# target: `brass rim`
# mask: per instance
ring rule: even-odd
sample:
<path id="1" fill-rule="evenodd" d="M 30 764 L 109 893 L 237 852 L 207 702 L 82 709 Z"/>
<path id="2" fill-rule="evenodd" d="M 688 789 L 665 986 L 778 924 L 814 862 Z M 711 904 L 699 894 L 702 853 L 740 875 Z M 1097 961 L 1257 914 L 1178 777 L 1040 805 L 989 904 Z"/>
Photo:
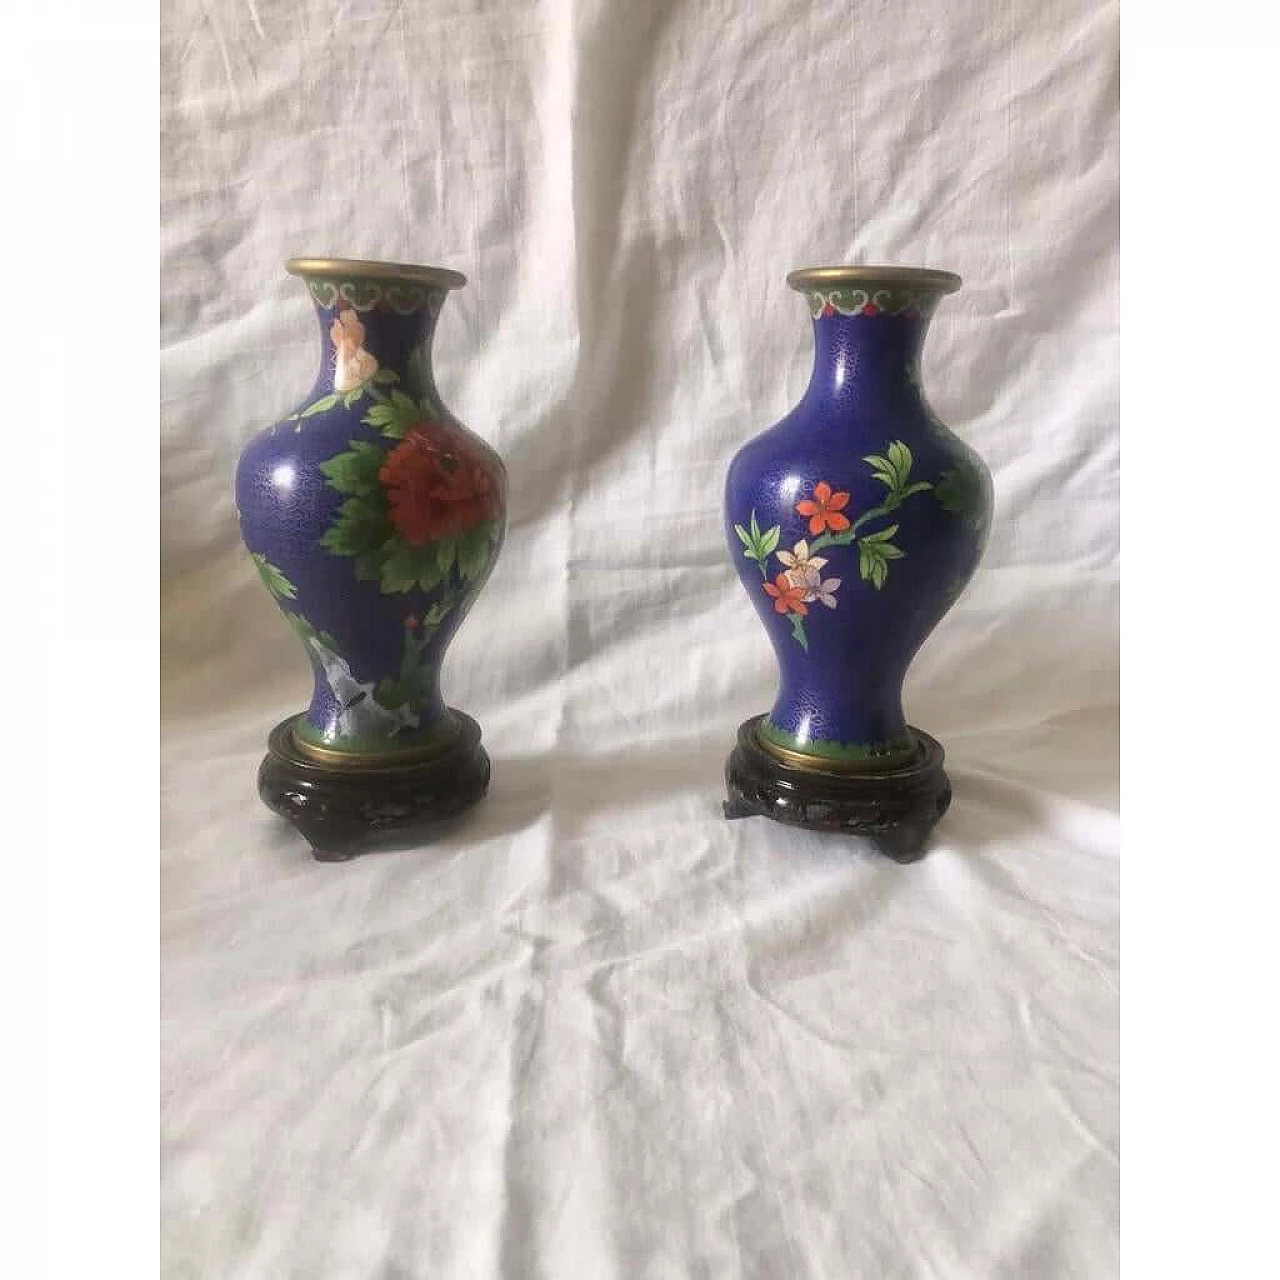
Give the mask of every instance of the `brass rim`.
<path id="1" fill-rule="evenodd" d="M 854 285 L 866 288 L 875 287 L 925 289 L 944 294 L 958 290 L 962 284 L 961 277 L 954 273 L 936 269 L 887 266 L 828 266 L 799 269 L 791 272 L 786 277 L 788 285 L 799 291 L 826 286 Z"/>
<path id="2" fill-rule="evenodd" d="M 315 257 L 290 258 L 285 264 L 285 270 L 292 275 L 308 278 L 327 279 L 363 279 L 394 280 L 426 284 L 449 289 L 460 288 L 466 285 L 467 279 L 463 274 L 447 268 L 421 265 L 367 260 Z"/>
<path id="3" fill-rule="evenodd" d="M 345 770 L 350 769 L 384 770 L 417 764 L 444 754 L 457 743 L 461 735 L 455 724 L 454 731 L 442 737 L 439 741 L 420 747 L 374 755 L 363 753 L 346 752 L 312 744 L 300 738 L 291 725 L 288 740 L 300 756 L 320 764 L 338 766 Z"/>
<path id="4" fill-rule="evenodd" d="M 853 773 L 893 771 L 908 766 L 917 758 L 918 747 L 914 745 L 900 753 L 888 754 L 878 757 L 845 762 L 794 751 L 775 744 L 762 735 L 757 727 L 754 734 L 757 745 L 763 750 L 788 766 L 810 772 L 845 775 Z"/>

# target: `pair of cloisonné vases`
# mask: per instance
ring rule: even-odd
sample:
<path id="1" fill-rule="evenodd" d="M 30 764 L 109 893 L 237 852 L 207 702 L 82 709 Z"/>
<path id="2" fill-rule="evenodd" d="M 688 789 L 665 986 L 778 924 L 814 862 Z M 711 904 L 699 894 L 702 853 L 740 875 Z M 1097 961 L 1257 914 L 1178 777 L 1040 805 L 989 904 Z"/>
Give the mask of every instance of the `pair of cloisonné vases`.
<path id="1" fill-rule="evenodd" d="M 443 405 L 432 376 L 431 343 L 442 302 L 465 278 L 445 269 L 340 259 L 295 259 L 286 265 L 308 288 L 319 316 L 322 350 L 315 385 L 293 412 L 252 439 L 240 458 L 235 491 L 243 538 L 262 580 L 300 639 L 314 671 L 310 708 L 276 727 L 258 777 L 261 797 L 305 834 L 319 858 L 345 858 L 376 835 L 423 831 L 459 815 L 485 793 L 490 768 L 475 720 L 444 703 L 438 681 L 444 651 L 492 570 L 504 539 L 508 481 L 501 458 Z M 841 266 L 793 272 L 788 282 L 806 297 L 813 315 L 816 350 L 812 381 L 800 402 L 784 419 L 743 446 L 729 466 L 725 500 L 726 533 L 738 572 L 770 637 L 780 666 L 780 692 L 771 710 L 744 723 L 727 766 L 728 817 L 760 814 L 799 826 L 868 835 L 900 860 L 915 857 L 951 798 L 939 745 L 904 720 L 900 693 L 910 660 L 974 573 L 983 549 L 992 506 L 990 475 L 981 460 L 938 420 L 920 390 L 919 354 L 932 310 L 961 280 L 945 271 Z"/>

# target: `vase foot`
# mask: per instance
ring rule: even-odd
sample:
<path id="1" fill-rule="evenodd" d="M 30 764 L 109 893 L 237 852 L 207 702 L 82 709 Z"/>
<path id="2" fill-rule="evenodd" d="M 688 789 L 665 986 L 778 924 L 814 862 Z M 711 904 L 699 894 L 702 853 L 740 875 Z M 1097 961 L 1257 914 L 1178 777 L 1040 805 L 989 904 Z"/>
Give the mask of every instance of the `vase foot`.
<path id="1" fill-rule="evenodd" d="M 293 716 L 274 727 L 258 776 L 258 795 L 271 810 L 288 820 L 308 842 L 317 861 L 344 861 L 371 847 L 403 839 L 408 835 L 427 841 L 486 795 L 490 777 L 490 760 L 480 742 L 480 727 L 472 718 L 453 709 L 461 730 L 458 740 L 444 753 L 425 761 L 395 766 L 350 768 L 320 763 L 299 753 L 291 738 Z"/>
<path id="2" fill-rule="evenodd" d="M 883 853 L 902 864 L 921 858 L 931 831 L 950 805 L 951 787 L 943 766 L 944 750 L 934 738 L 914 728 L 909 730 L 919 747 L 914 762 L 881 772 L 829 773 L 788 766 L 761 748 L 755 731 L 763 717 L 758 715 L 740 725 L 737 745 L 726 763 L 727 800 L 723 811 L 728 820 L 760 815 L 791 826 L 869 837 Z"/>

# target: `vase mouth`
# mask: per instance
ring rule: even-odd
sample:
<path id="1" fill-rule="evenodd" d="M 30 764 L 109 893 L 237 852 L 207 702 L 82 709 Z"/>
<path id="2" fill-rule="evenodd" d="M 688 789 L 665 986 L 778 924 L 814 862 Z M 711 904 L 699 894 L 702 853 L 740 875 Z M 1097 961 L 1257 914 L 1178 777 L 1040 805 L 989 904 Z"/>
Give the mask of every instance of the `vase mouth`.
<path id="1" fill-rule="evenodd" d="M 285 269 L 289 274 L 309 279 L 403 281 L 449 289 L 461 288 L 467 284 L 467 278 L 462 273 L 442 267 L 381 261 L 322 257 L 298 257 L 286 260 Z"/>
<path id="2" fill-rule="evenodd" d="M 845 265 L 804 268 L 792 271 L 786 277 L 789 287 L 801 292 L 827 286 L 853 285 L 865 288 L 906 288 L 944 294 L 955 292 L 962 286 L 962 278 L 954 273 L 938 269 L 895 266 Z"/>

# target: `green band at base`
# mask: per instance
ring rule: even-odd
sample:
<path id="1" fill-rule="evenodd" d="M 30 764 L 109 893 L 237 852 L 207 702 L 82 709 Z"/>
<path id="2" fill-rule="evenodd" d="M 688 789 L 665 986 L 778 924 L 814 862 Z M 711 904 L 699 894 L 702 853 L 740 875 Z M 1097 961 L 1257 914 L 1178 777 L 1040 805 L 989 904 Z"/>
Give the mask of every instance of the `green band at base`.
<path id="1" fill-rule="evenodd" d="M 916 743 L 909 734 L 881 742 L 865 744 L 818 740 L 801 741 L 791 734 L 774 726 L 765 718 L 759 723 L 757 734 L 763 748 L 784 762 L 795 767 L 836 772 L 849 772 L 893 768 L 909 763 L 917 753 Z"/>

